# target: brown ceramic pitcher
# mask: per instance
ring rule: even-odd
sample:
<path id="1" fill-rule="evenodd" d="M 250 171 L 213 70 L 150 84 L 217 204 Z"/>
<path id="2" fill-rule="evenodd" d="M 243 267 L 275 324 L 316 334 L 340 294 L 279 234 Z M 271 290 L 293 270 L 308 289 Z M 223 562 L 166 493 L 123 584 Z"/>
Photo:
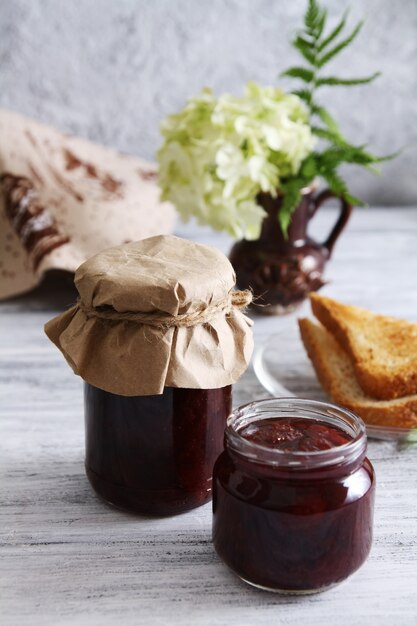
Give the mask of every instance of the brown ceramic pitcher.
<path id="1" fill-rule="evenodd" d="M 315 188 L 309 187 L 303 191 L 301 201 L 292 216 L 286 238 L 283 233 L 278 220 L 278 214 L 282 201 L 282 195 L 275 198 L 268 194 L 259 194 L 258 201 L 267 213 L 262 225 L 260 237 L 254 241 L 241 240 L 233 246 L 229 258 L 236 272 L 237 284 L 240 289 L 252 288 L 255 298 L 254 310 L 264 314 L 280 314 L 292 311 L 305 299 L 309 292 L 319 290 L 324 284 L 323 275 L 325 264 L 330 257 L 334 246 L 349 218 L 352 211 L 352 206 L 327 189 L 314 196 Z M 309 222 L 321 205 L 332 198 L 337 198 L 340 204 L 339 216 L 328 237 L 323 243 L 319 243 L 308 237 L 307 228 Z"/>

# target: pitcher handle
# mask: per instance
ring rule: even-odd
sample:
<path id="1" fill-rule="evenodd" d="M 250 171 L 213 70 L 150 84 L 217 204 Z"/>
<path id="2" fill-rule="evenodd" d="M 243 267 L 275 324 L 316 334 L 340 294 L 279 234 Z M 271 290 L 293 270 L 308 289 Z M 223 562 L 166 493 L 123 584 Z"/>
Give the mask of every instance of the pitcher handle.
<path id="1" fill-rule="evenodd" d="M 341 197 L 336 194 L 329 189 L 326 189 L 313 198 L 310 207 L 310 219 L 314 216 L 319 207 L 332 198 L 338 199 L 340 203 L 340 214 L 334 226 L 326 240 L 323 242 L 322 246 L 327 249 L 330 257 L 334 246 L 341 233 L 345 227 L 349 219 L 354 207 Z"/>

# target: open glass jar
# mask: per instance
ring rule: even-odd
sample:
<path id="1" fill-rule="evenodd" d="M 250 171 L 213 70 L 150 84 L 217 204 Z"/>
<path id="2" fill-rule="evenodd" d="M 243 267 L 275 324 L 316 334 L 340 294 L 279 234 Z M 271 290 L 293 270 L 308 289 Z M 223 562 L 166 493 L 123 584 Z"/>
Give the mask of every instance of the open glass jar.
<path id="1" fill-rule="evenodd" d="M 203 504 L 211 497 L 211 479 L 214 462 L 221 450 L 226 419 L 231 409 L 231 387 L 245 370 L 250 359 L 253 346 L 251 322 L 240 309 L 250 303 L 250 293 L 234 291 L 235 275 L 228 259 L 217 249 L 171 236 L 158 236 L 106 250 L 91 258 L 77 269 L 75 281 L 80 297 L 76 306 L 46 324 L 46 333 L 62 352 L 72 369 L 85 380 L 86 467 L 89 480 L 98 494 L 111 503 L 136 512 L 160 515 L 175 514 Z"/>
<path id="2" fill-rule="evenodd" d="M 335 405 L 310 400 L 281 398 L 254 402 L 238 409 L 229 417 L 225 435 L 225 448 L 215 465 L 213 477 L 213 542 L 218 555 L 244 581 L 267 590 L 298 594 L 321 591 L 343 580 L 360 567 L 367 557 L 371 547 L 375 480 L 372 465 L 366 457 L 366 433 L 364 424 L 356 415 Z"/>

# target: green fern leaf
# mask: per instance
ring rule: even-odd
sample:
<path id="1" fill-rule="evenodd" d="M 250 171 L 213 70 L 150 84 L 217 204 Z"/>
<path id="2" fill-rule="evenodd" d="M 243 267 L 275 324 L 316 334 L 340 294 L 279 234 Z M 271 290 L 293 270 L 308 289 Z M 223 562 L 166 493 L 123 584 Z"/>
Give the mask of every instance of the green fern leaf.
<path id="1" fill-rule="evenodd" d="M 312 112 L 318 115 L 321 120 L 326 126 L 329 130 L 341 136 L 341 134 L 339 126 L 335 119 L 331 115 L 324 107 L 315 105 Z"/>
<path id="2" fill-rule="evenodd" d="M 343 163 L 347 163 L 366 167 L 375 173 L 379 173 L 378 169 L 372 166 L 386 160 L 393 158 L 393 154 L 381 157 L 372 154 L 364 150 L 364 146 L 355 146 L 348 143 L 345 139 L 341 137 L 338 142 L 331 145 L 331 147 L 323 151 L 319 156 L 320 172 L 330 169 L 334 170 Z"/>
<path id="3" fill-rule="evenodd" d="M 300 31 L 302 32 L 298 33 L 296 38 L 295 39 L 299 44 L 312 51 L 314 51 L 316 47 L 316 42 L 314 38 L 306 32 L 304 31 Z"/>
<path id="4" fill-rule="evenodd" d="M 322 34 L 326 24 L 327 16 L 327 10 L 325 9 L 321 9 L 320 11 L 320 15 L 317 21 L 317 25 L 316 29 L 315 34 L 316 39 L 318 40 Z"/>
<path id="5" fill-rule="evenodd" d="M 283 233 L 286 238 L 292 215 L 299 203 L 301 198 L 301 190 L 304 185 L 300 178 L 295 179 L 292 179 L 287 182 L 282 184 L 282 190 L 284 194 L 282 204 L 278 216 L 279 222 Z"/>
<path id="6" fill-rule="evenodd" d="M 305 181 L 302 186 L 305 186 L 317 176 L 318 174 L 316 155 L 312 154 L 305 159 L 300 167 L 300 175 Z"/>
<path id="7" fill-rule="evenodd" d="M 345 160 L 350 158 L 351 154 L 350 146 L 333 145 L 322 152 L 319 156 L 319 167 L 320 173 L 324 175 L 327 170 L 335 170 L 342 163 L 347 161 Z"/>
<path id="8" fill-rule="evenodd" d="M 317 48 L 318 52 L 322 52 L 341 32 L 345 27 L 348 14 L 347 10 L 344 15 L 333 31 L 331 31 L 329 35 L 319 44 Z"/>
<path id="9" fill-rule="evenodd" d="M 399 156 L 403 151 L 403 149 L 400 149 L 396 151 L 387 155 L 379 156 L 377 156 L 373 155 L 374 161 L 372 162 L 379 163 L 391 160 Z"/>
<path id="10" fill-rule="evenodd" d="M 302 55 L 311 65 L 315 66 L 316 62 L 316 54 L 314 49 L 314 45 L 312 45 L 306 40 L 302 36 L 297 36 L 293 41 L 293 46 L 299 50 Z"/>
<path id="11" fill-rule="evenodd" d="M 319 78 L 315 81 L 315 85 L 318 89 L 318 87 L 327 85 L 330 86 L 350 86 L 366 84 L 371 82 L 380 76 L 381 72 L 377 72 L 370 76 L 361 78 L 343 79 L 331 76 L 329 77 Z"/>
<path id="12" fill-rule="evenodd" d="M 309 83 L 313 81 L 314 76 L 314 72 L 306 68 L 300 67 L 292 67 L 287 70 L 280 75 L 282 76 L 286 76 L 290 77 L 299 78 L 305 82 Z"/>
<path id="13" fill-rule="evenodd" d="M 350 204 L 354 206 L 358 206 L 363 207 L 368 206 L 368 204 L 358 197 L 353 195 L 348 192 L 343 196 L 346 201 Z"/>
<path id="14" fill-rule="evenodd" d="M 326 181 L 332 191 L 337 195 L 343 197 L 347 197 L 348 191 L 346 183 L 336 171 L 332 169 L 327 169 L 323 171 L 322 170 L 321 174 Z"/>
<path id="15" fill-rule="evenodd" d="M 327 15 L 327 10 L 320 7 L 315 0 L 310 0 L 308 5 L 307 10 L 304 21 L 307 33 L 313 38 L 316 43 L 323 31 L 325 26 Z"/>
<path id="16" fill-rule="evenodd" d="M 338 172 L 339 167 L 344 163 L 360 166 L 377 173 L 376 165 L 383 161 L 394 158 L 398 153 L 380 157 L 372 154 L 366 150 L 366 146 L 350 144 L 342 133 L 337 122 L 325 108 L 316 102 L 316 89 L 323 86 L 352 86 L 370 83 L 381 74 L 377 72 L 367 77 L 351 78 L 339 78 L 335 76 L 321 76 L 321 68 L 353 42 L 363 26 L 363 22 L 359 22 L 346 38 L 339 37 L 346 26 L 348 13 L 346 12 L 331 31 L 326 35 L 327 12 L 319 4 L 318 0 L 308 0 L 308 6 L 304 18 L 304 30 L 298 33 L 292 43 L 311 67 L 293 66 L 281 75 L 298 79 L 304 82 L 304 86 L 292 92 L 305 103 L 310 113 L 310 124 L 312 132 L 327 143 L 321 151 L 316 150 L 303 161 L 297 175 L 281 179 L 281 187 L 284 194 L 282 209 L 279 220 L 285 233 L 294 209 L 300 199 L 302 188 L 309 184 L 315 177 L 319 176 L 325 179 L 330 189 L 337 195 L 356 205 L 364 205 L 362 201 L 349 193 L 345 182 Z"/>
<path id="17" fill-rule="evenodd" d="M 311 101 L 311 92 L 306 89 L 299 89 L 301 90 L 296 90 L 292 92 L 295 96 L 296 95 L 305 102 L 309 105 L 310 105 Z"/>
<path id="18" fill-rule="evenodd" d="M 350 36 L 345 39 L 324 55 L 317 61 L 317 67 L 321 68 L 331 60 L 335 56 L 339 53 L 346 47 L 356 38 L 360 31 L 364 23 L 363 21 L 360 21 L 352 32 Z"/>
<path id="19" fill-rule="evenodd" d="M 309 0 L 308 6 L 304 18 L 304 23 L 307 30 L 314 32 L 315 29 L 320 16 L 320 10 L 316 0 Z"/>
<path id="20" fill-rule="evenodd" d="M 314 126 L 312 126 L 311 129 L 313 133 L 318 137 L 322 139 L 326 140 L 333 144 L 337 146 L 345 146 L 345 140 L 338 131 L 336 132 L 326 129 Z"/>
<path id="21" fill-rule="evenodd" d="M 357 148 L 353 146 L 350 150 L 347 150 L 345 154 L 342 155 L 345 163 L 346 162 L 359 165 L 370 165 L 379 162 L 378 157 L 375 156 L 365 151 L 361 148 Z"/>

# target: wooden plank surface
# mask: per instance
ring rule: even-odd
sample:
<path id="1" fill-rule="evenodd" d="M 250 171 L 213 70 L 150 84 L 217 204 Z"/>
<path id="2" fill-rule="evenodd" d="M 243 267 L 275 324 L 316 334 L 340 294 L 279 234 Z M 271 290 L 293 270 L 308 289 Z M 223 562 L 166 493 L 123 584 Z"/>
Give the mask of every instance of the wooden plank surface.
<path id="1" fill-rule="evenodd" d="M 238 580 L 217 558 L 211 544 L 211 504 L 173 518 L 155 519 L 126 514 L 105 505 L 94 495 L 84 474 L 83 461 L 84 432 L 81 381 L 71 373 L 62 356 L 43 334 L 43 323 L 75 300 L 74 290 L 51 283 L 28 295 L 0 303 L 0 624 L 5 626 L 82 625 L 217 626 L 229 624 L 242 626 L 291 625 L 323 626 L 325 622 L 346 626 L 417 625 L 417 446 L 401 449 L 393 442 L 370 441 L 369 454 L 377 473 L 375 536 L 372 552 L 366 564 L 346 582 L 323 594 L 299 598 L 287 597 L 254 590 Z M 417 209 L 390 209 L 357 210 L 326 271 L 329 282 L 322 293 L 417 322 Z M 257 346 L 273 333 L 293 330 L 297 316 L 309 313 L 305 305 L 296 314 L 278 318 L 256 317 L 254 327 Z M 267 396 L 250 368 L 235 388 L 234 405 Z M 229 250 L 231 241 L 206 229 L 178 226 L 177 233 Z M 314 233 L 325 233 L 334 217 L 332 209 L 323 209 L 315 220 Z"/>

